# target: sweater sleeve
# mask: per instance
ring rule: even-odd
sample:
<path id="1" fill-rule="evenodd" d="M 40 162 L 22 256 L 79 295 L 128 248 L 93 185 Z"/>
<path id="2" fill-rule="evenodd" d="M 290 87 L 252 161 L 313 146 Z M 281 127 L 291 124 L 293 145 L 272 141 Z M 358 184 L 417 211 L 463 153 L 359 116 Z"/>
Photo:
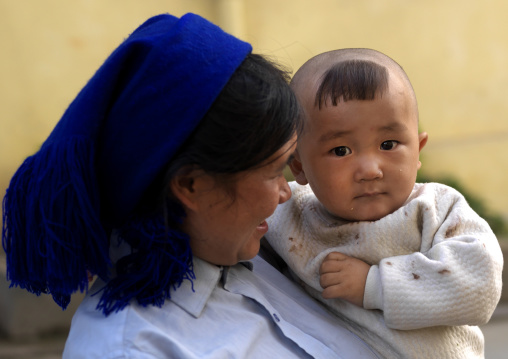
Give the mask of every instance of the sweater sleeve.
<path id="1" fill-rule="evenodd" d="M 383 292 L 382 283 L 380 279 L 380 274 L 378 265 L 371 265 L 366 281 L 364 296 L 363 307 L 366 309 L 383 309 Z"/>
<path id="2" fill-rule="evenodd" d="M 366 291 L 367 296 L 364 302 L 367 309 L 383 309 L 386 326 L 391 328 L 404 330 L 443 325 L 451 326 L 468 325 L 481 325 L 488 322 L 501 296 L 503 258 L 499 244 L 489 225 L 469 207 L 464 197 L 454 190 L 446 187 L 435 192 L 435 207 L 432 211 L 427 207 L 422 209 L 421 219 L 422 239 L 422 250 L 411 254 L 388 257 L 381 260 L 378 268 L 373 269 L 369 276 Z"/>

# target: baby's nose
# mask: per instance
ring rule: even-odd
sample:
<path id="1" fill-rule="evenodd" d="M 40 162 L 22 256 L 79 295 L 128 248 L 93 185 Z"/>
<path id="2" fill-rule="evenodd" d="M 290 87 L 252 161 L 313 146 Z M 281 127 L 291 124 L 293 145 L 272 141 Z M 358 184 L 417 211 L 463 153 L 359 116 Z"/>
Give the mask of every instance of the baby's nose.
<path id="1" fill-rule="evenodd" d="M 372 158 L 365 158 L 360 161 L 357 169 L 355 172 L 355 181 L 370 181 L 379 179 L 383 178 L 383 173 L 378 162 Z"/>

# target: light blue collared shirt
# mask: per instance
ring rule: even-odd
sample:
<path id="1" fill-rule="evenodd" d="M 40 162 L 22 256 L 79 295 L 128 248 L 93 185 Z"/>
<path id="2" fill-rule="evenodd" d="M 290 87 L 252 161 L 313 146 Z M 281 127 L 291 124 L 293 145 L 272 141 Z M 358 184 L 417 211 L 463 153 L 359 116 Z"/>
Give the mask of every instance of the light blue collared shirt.
<path id="1" fill-rule="evenodd" d="M 161 308 L 150 306 L 145 308 L 133 303 L 123 310 L 106 317 L 95 309 L 100 296 L 87 295 L 74 316 L 63 357 L 72 359 L 87 358 L 259 358 L 372 358 L 376 357 L 363 341 L 342 327 L 334 316 L 325 310 L 296 285 L 260 258 L 256 257 L 252 262 L 254 266 L 253 272 L 251 262 L 223 268 L 212 265 L 198 258 L 194 258 L 194 270 L 196 277 L 192 284 L 185 280 Z M 99 282 L 94 284 L 89 293 L 95 293 L 104 284 Z"/>

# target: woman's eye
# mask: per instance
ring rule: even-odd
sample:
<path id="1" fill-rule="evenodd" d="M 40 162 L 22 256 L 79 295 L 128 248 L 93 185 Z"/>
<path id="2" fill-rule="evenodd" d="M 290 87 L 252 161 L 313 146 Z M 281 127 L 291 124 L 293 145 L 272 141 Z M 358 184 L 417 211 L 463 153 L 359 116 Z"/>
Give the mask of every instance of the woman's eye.
<path id="1" fill-rule="evenodd" d="M 380 149 L 385 151 L 392 150 L 396 148 L 398 144 L 398 142 L 394 140 L 388 140 L 390 141 L 385 141 L 381 144 Z"/>
<path id="2" fill-rule="evenodd" d="M 335 155 L 339 157 L 342 157 L 351 154 L 351 150 L 348 147 L 342 146 L 338 147 L 337 147 L 332 150 Z"/>

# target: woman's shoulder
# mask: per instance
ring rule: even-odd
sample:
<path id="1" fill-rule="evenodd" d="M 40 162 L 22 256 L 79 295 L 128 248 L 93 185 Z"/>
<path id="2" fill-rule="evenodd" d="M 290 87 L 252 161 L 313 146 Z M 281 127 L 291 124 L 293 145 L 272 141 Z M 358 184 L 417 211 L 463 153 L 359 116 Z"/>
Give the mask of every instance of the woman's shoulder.
<path id="1" fill-rule="evenodd" d="M 126 322 L 126 312 L 124 311 L 113 313 L 106 317 L 102 312 L 96 309 L 98 299 L 89 293 L 83 300 L 73 317 L 70 331 L 64 348 L 63 358 L 86 358 L 90 357 L 113 358 L 126 358 L 123 346 L 123 334 Z"/>
<path id="2" fill-rule="evenodd" d="M 162 307 L 149 306 L 145 307 L 133 303 L 121 310 L 105 316 L 97 307 L 100 297 L 100 293 L 95 296 L 92 294 L 88 294 L 78 308 L 73 317 L 71 327 L 62 358 L 70 358 L 74 359 L 96 357 L 112 359 L 129 358 L 133 357 L 140 358 L 160 358 L 160 346 L 165 346 L 172 341 L 170 330 L 163 330 L 171 313 L 177 313 L 181 311 L 175 304 L 167 299 Z M 169 321 L 174 325 L 178 325 L 178 313 Z"/>
<path id="3" fill-rule="evenodd" d="M 127 306 L 121 310 L 113 312 L 106 316 L 97 307 L 99 303 L 104 283 L 99 281 L 94 284 L 74 315 L 69 335 L 65 347 L 64 358 L 133 358 L 156 358 L 167 357 L 168 353 L 178 353 L 182 346 L 190 347 L 193 338 L 183 328 L 197 332 L 206 332 L 211 318 L 202 314 L 217 286 L 217 283 L 221 276 L 221 271 L 217 266 L 213 266 L 194 257 L 194 272 L 196 276 L 192 281 L 186 280 L 171 290 L 171 297 L 166 299 L 163 304 L 159 306 L 151 305 L 143 306 L 133 301 Z M 178 354 L 178 358 L 186 356 Z"/>

